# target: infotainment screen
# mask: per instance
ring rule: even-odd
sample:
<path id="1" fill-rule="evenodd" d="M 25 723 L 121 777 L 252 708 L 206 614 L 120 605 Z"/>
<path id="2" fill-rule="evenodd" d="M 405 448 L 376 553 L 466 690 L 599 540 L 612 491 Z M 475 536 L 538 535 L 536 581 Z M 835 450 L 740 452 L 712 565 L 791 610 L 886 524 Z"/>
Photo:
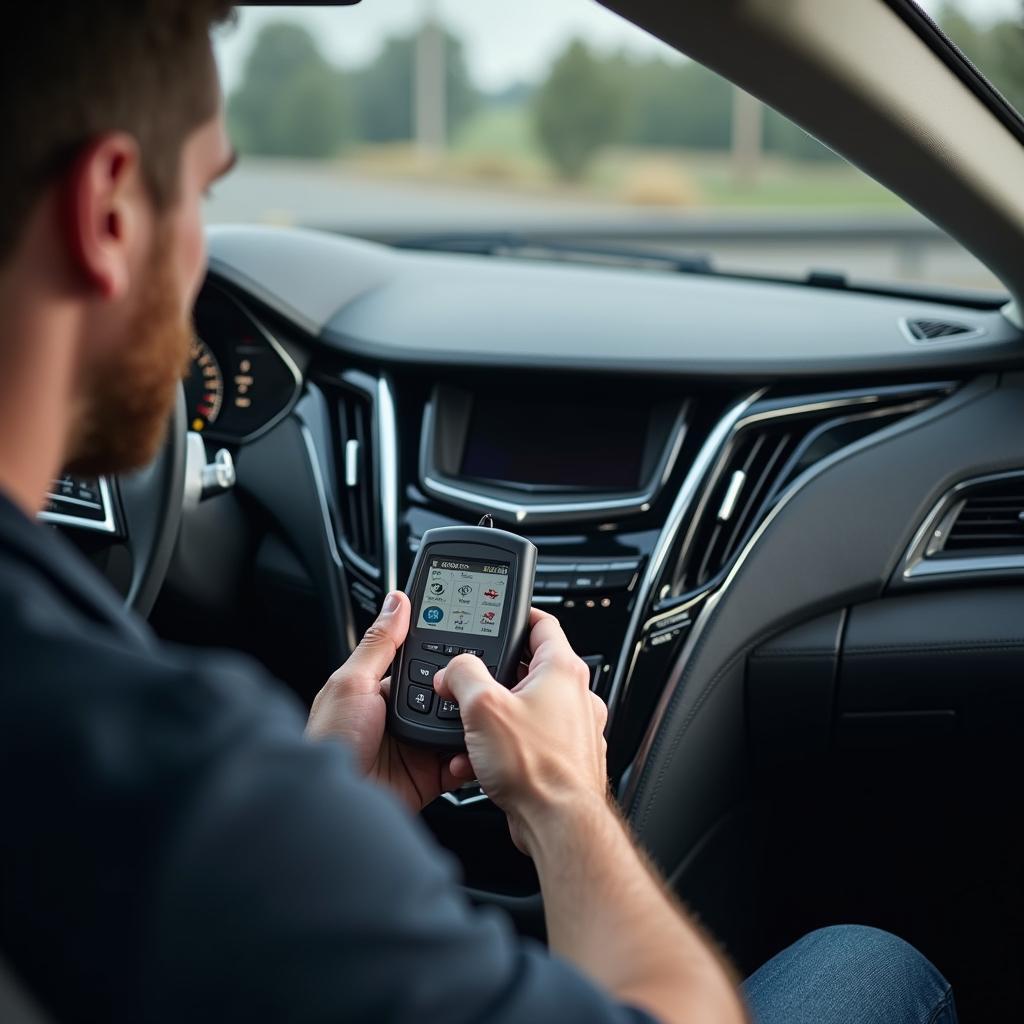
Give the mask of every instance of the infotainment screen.
<path id="1" fill-rule="evenodd" d="M 419 607 L 419 625 L 424 628 L 487 636 L 499 635 L 509 569 L 508 563 L 494 562 L 490 563 L 441 557 L 432 557 Z"/>
<path id="2" fill-rule="evenodd" d="M 564 491 L 573 489 L 597 492 L 635 491 L 643 484 L 640 478 L 651 415 L 648 408 L 615 403 L 548 400 L 539 403 L 527 395 L 514 399 L 476 394 L 462 456 L 460 476 Z"/>

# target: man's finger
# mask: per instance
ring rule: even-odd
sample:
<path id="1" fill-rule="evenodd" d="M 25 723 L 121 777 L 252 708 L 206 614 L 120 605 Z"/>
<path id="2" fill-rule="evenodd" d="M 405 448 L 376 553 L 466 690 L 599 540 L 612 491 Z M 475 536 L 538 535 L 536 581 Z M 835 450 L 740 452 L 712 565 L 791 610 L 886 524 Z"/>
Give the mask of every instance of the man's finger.
<path id="1" fill-rule="evenodd" d="M 480 659 L 472 655 L 461 655 L 455 658 L 435 676 L 435 690 L 443 697 L 454 701 L 459 704 L 462 719 L 468 726 L 467 715 L 472 719 L 473 709 L 482 696 L 489 696 L 493 690 L 502 697 L 507 696 L 507 690 L 491 676 L 484 664 Z"/>
<path id="2" fill-rule="evenodd" d="M 449 766 L 449 772 L 452 777 L 460 783 L 474 779 L 474 772 L 468 756 L 468 754 L 461 753 L 453 756 L 450 761 Z"/>
<path id="3" fill-rule="evenodd" d="M 546 653 L 552 649 L 572 653 L 572 648 L 557 618 L 550 614 L 532 608 L 531 613 L 531 628 L 528 640 L 528 648 L 534 658 L 539 654 Z"/>
<path id="4" fill-rule="evenodd" d="M 399 591 L 389 593 L 375 622 L 371 625 L 350 657 L 332 678 L 332 682 L 348 685 L 361 685 L 375 690 L 379 685 L 381 679 L 389 670 L 398 648 L 404 641 L 409 628 L 410 604 L 408 597 Z"/>

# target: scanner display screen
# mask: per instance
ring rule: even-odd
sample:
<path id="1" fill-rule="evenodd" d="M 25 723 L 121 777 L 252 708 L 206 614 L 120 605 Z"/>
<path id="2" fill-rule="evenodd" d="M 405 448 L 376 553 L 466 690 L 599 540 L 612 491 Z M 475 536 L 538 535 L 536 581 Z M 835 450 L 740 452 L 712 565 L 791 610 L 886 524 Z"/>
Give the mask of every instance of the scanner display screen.
<path id="1" fill-rule="evenodd" d="M 422 628 L 491 637 L 499 635 L 510 564 L 499 562 L 485 562 L 442 555 L 431 557 L 417 617 L 417 625 Z"/>

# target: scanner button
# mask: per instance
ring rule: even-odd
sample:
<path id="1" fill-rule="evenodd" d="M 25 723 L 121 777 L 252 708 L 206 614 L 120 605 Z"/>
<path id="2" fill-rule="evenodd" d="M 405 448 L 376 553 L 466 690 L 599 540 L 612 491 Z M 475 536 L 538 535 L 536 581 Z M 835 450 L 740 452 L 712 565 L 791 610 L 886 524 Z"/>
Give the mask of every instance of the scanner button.
<path id="1" fill-rule="evenodd" d="M 422 644 L 422 650 L 433 653 L 442 653 L 442 644 L 434 642 L 426 642 Z"/>
<path id="2" fill-rule="evenodd" d="M 454 720 L 459 718 L 459 707 L 456 702 L 441 698 L 437 712 L 437 718 L 444 720 Z"/>
<path id="3" fill-rule="evenodd" d="M 445 644 L 443 649 L 443 653 L 447 656 L 454 656 L 460 653 L 460 650 L 458 646 L 449 644 Z"/>
<path id="4" fill-rule="evenodd" d="M 417 660 L 412 660 L 409 665 L 408 675 L 411 682 L 432 686 L 433 677 L 438 670 L 437 666 L 431 665 L 425 662 Z"/>
<path id="5" fill-rule="evenodd" d="M 407 701 L 408 705 L 412 710 L 422 714 L 429 714 L 431 709 L 434 697 L 433 691 L 417 686 L 410 686 L 407 695 Z"/>
<path id="6" fill-rule="evenodd" d="M 460 653 L 465 654 L 469 654 L 483 659 L 484 654 L 484 650 L 476 648 L 461 648 Z"/>

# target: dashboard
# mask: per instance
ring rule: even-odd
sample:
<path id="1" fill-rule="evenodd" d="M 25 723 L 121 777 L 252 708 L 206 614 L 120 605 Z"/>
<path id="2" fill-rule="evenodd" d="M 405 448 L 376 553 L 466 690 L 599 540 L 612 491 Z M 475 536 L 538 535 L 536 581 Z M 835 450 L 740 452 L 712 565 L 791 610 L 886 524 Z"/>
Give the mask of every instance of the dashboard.
<path id="1" fill-rule="evenodd" d="M 533 603 L 557 615 L 609 707 L 609 766 L 616 795 L 647 849 L 722 935 L 744 931 L 718 915 L 742 899 L 727 866 L 755 849 L 729 832 L 738 806 L 782 792 L 814 794 L 792 834 L 839 800 L 840 845 L 802 867 L 807 878 L 857 850 L 847 832 L 865 781 L 900 755 L 936 774 L 953 764 L 977 793 L 995 775 L 993 732 L 1024 708 L 1015 666 L 1003 654 L 1020 646 L 1013 614 L 1024 605 L 1024 338 L 994 301 L 967 304 L 759 282 L 399 250 L 313 232 L 227 227 L 210 233 L 211 271 L 198 304 L 187 416 L 210 454 L 222 445 L 235 455 L 235 490 L 188 511 L 154 623 L 164 635 L 187 642 L 226 642 L 252 651 L 307 703 L 373 620 L 387 590 L 404 585 L 423 533 L 431 527 L 474 524 L 484 512 L 532 541 L 540 551 Z M 525 929 L 540 928 L 536 876 L 510 843 L 503 818 L 477 786 L 469 785 L 427 809 L 426 822 L 461 861 L 467 886 L 511 911 Z M 887 838 L 906 832 L 907 849 L 929 832 L 906 808 L 921 804 L 922 783 L 903 792 L 878 778 L 868 802 L 901 799 Z M 117 481 L 65 481 L 54 496 L 100 504 L 87 514 L 105 522 L 104 502 L 117 503 Z M 980 703 L 978 678 L 999 689 L 1000 715 Z M 920 747 L 921 737 L 963 744 L 969 755 L 952 761 L 949 746 Z M 834 781 L 834 763 L 850 765 L 850 780 Z M 67 500 L 55 514 L 75 516 Z"/>

